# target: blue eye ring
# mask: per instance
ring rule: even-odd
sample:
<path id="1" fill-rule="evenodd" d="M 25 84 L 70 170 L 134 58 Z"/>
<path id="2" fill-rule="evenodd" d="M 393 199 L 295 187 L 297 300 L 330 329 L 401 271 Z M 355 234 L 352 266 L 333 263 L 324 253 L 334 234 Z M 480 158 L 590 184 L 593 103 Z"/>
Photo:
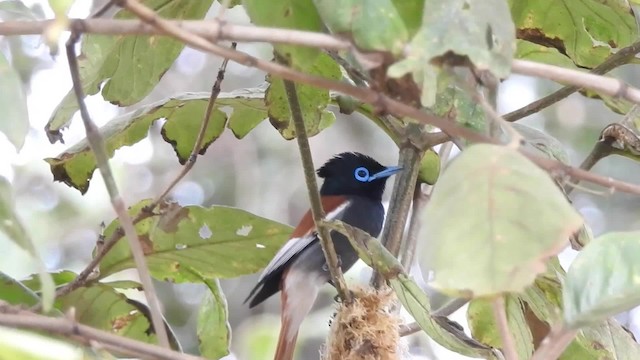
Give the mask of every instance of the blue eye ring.
<path id="1" fill-rule="evenodd" d="M 368 182 L 370 177 L 369 170 L 364 167 L 359 167 L 355 169 L 354 174 L 355 179 L 361 182 Z"/>

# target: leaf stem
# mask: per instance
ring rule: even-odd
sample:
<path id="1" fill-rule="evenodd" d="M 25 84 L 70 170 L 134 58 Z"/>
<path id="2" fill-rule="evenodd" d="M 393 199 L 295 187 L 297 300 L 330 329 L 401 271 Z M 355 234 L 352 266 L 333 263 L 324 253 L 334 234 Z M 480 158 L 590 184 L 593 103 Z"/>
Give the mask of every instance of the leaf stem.
<path id="1" fill-rule="evenodd" d="M 503 346 L 502 348 L 506 360 L 518 360 L 518 356 L 515 344 L 515 342 L 508 325 L 508 321 L 506 311 L 506 304 L 503 294 L 495 297 L 491 300 L 495 320 L 501 337 Z"/>
<path id="2" fill-rule="evenodd" d="M 544 338 L 539 347 L 534 353 L 531 360 L 554 360 L 560 357 L 566 348 L 571 342 L 577 334 L 578 330 L 570 329 L 564 325 L 559 328 L 553 330 Z"/>
<path id="3" fill-rule="evenodd" d="M 284 87 L 289 104 L 296 134 L 296 137 L 301 158 L 311 207 L 311 211 L 321 245 L 331 277 L 332 281 L 335 286 L 342 301 L 347 303 L 351 301 L 350 293 L 344 280 L 342 272 L 331 235 L 331 231 L 320 223 L 325 215 L 318 189 L 313 161 L 303 116 L 298 97 L 295 84 L 292 81 L 284 80 Z"/>

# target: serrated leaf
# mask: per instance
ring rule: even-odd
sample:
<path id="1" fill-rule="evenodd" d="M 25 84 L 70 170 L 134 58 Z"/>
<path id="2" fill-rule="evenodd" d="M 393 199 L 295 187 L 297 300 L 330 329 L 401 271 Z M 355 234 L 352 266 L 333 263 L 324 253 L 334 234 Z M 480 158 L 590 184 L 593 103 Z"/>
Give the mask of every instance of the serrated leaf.
<path id="1" fill-rule="evenodd" d="M 206 293 L 200 308 L 198 315 L 197 333 L 200 351 L 202 355 L 208 359 L 219 359 L 229 354 L 230 338 L 231 331 L 228 319 L 228 315 L 227 302 L 217 279 L 208 279 L 202 278 L 203 281 L 211 291 Z"/>
<path id="2" fill-rule="evenodd" d="M 155 214 L 136 224 L 138 235 L 143 247 L 150 272 L 155 278 L 167 281 L 184 282 L 200 282 L 202 278 L 221 278 L 232 277 L 256 272 L 266 265 L 291 233 L 292 229 L 288 226 L 260 217 L 239 209 L 221 206 L 206 208 L 198 206 L 188 206 L 182 207 L 174 203 L 164 203 Z M 104 258 L 100 265 L 100 279 L 122 270 L 135 267 L 127 242 L 121 240 Z M 150 204 L 150 200 L 145 200 L 132 207 L 130 214 L 134 217 L 146 206 Z M 109 225 L 105 231 L 106 238 L 120 225 L 117 220 Z M 195 277 L 194 270 L 200 275 Z"/>
<path id="3" fill-rule="evenodd" d="M 323 24 L 311 0 L 272 0 L 268 1 L 258 0 L 244 0 L 243 5 L 252 23 L 258 26 L 303 30 L 317 32 L 322 32 Z M 297 69 L 306 69 L 315 62 L 317 56 L 321 54 L 318 49 L 298 46 L 276 44 L 274 47 L 276 53 L 283 58 L 286 63 Z"/>
<path id="4" fill-rule="evenodd" d="M 54 298 L 54 294 L 55 288 L 51 277 L 46 270 L 46 266 L 41 259 L 38 249 L 35 245 L 28 232 L 17 215 L 14 206 L 14 202 L 11 184 L 5 178 L 0 175 L 0 231 L 4 232 L 9 238 L 13 242 L 27 252 L 36 262 L 38 269 L 38 274 L 41 285 L 41 289 L 42 307 L 45 313 L 51 310 Z"/>
<path id="5" fill-rule="evenodd" d="M 0 122 L 0 130 L 14 146 L 18 152 L 22 148 L 24 141 L 29 129 L 29 118 L 26 99 L 23 89 L 22 82 L 18 73 L 9 63 L 1 51 L 0 53 L 0 109 L 2 109 L 2 118 Z"/>
<path id="6" fill-rule="evenodd" d="M 627 232 L 625 233 L 609 233 L 599 237 L 583 248 L 571 265 L 568 271 L 563 293 L 564 297 L 565 319 L 570 326 L 576 328 L 601 321 L 608 317 L 631 308 L 640 304 L 640 266 L 637 259 L 640 254 L 640 232 Z"/>
<path id="7" fill-rule="evenodd" d="M 576 65 L 583 67 L 592 68 L 603 62 L 610 55 L 620 49 L 629 45 L 639 37 L 635 18 L 629 6 L 625 1 L 613 0 L 549 0 L 531 1 L 509 0 L 512 15 L 518 31 L 518 38 L 553 48 L 567 54 Z"/>
<path id="8" fill-rule="evenodd" d="M 401 15 L 392 0 L 313 0 L 324 23 L 332 33 L 349 35 L 359 49 L 367 51 L 388 51 L 394 54 L 400 54 L 409 39 L 409 33 Z M 402 9 L 406 19 L 407 11 Z M 403 1 L 408 4 L 412 1 Z"/>
<path id="9" fill-rule="evenodd" d="M 295 83 L 296 93 L 298 97 L 308 136 L 313 136 L 329 126 L 335 121 L 335 115 L 326 109 L 330 101 L 329 91 L 304 84 Z M 266 93 L 265 99 L 268 109 L 269 119 L 271 123 L 281 134 L 286 139 L 292 139 L 296 136 L 288 100 L 285 90 L 283 79 L 268 76 L 268 80 L 270 85 Z M 322 54 L 317 57 L 315 62 L 307 69 L 310 74 L 321 76 L 325 78 L 336 80 L 340 79 L 341 75 L 339 67 L 327 54 Z"/>
<path id="10" fill-rule="evenodd" d="M 491 301 L 490 299 L 480 298 L 470 302 L 467 312 L 467 318 L 473 338 L 485 344 L 495 348 L 503 348 L 502 340 L 496 323 Z M 505 300 L 506 312 L 509 331 L 513 334 L 516 348 L 519 359 L 529 359 L 534 351 L 532 334 L 526 322 L 523 305 L 517 296 L 510 295 L 506 295 Z"/>
<path id="11" fill-rule="evenodd" d="M 421 28 L 409 44 L 405 58 L 391 66 L 387 72 L 390 77 L 399 78 L 410 72 L 422 91 L 422 106 L 431 107 L 435 100 L 432 89 L 436 88 L 436 79 L 439 71 L 435 64 L 448 61 L 446 57 L 453 55 L 466 57 L 479 70 L 487 70 L 498 78 L 504 78 L 509 74 L 515 46 L 515 31 L 507 4 L 502 0 L 492 0 L 480 2 L 471 2 L 467 0 L 455 0 L 443 2 L 438 0 L 426 0 Z"/>
<path id="12" fill-rule="evenodd" d="M 120 106 L 127 106 L 137 103 L 150 93 L 160 79 L 173 64 L 185 45 L 181 42 L 164 36 L 108 36 L 87 34 L 82 41 L 82 54 L 79 59 L 79 69 L 85 95 L 94 95 L 100 91 L 102 83 L 106 81 L 102 89 L 103 99 Z M 212 5 L 213 0 L 190 1 L 186 0 L 176 0 L 168 2 L 164 0 L 148 0 L 145 5 L 156 11 L 157 15 L 163 18 L 178 19 L 202 19 Z M 70 91 L 56 108 L 45 128 L 51 142 L 62 141 L 61 130 L 67 126 L 78 108 L 74 93 Z M 132 19 L 137 17 L 124 9 L 115 14 L 115 19 Z"/>
<path id="13" fill-rule="evenodd" d="M 420 238 L 429 240 L 432 244 L 421 256 L 434 271 L 433 286 L 447 293 L 468 296 L 489 296 L 506 292 L 519 292 L 532 283 L 536 276 L 545 270 L 545 260 L 559 252 L 568 242 L 568 237 L 581 226 L 583 221 L 578 212 L 572 208 L 561 191 L 545 172 L 515 150 L 498 145 L 479 144 L 468 147 L 458 158 L 454 159 L 435 186 L 432 196 L 422 215 L 423 226 Z"/>
<path id="14" fill-rule="evenodd" d="M 113 155 L 118 148 L 135 144 L 146 137 L 149 129 L 155 120 L 162 118 L 167 119 L 161 131 L 165 140 L 171 143 L 181 163 L 184 163 L 190 154 L 202 122 L 210 95 L 210 93 L 187 93 L 142 107 L 130 113 L 115 118 L 101 128 L 100 132 L 104 139 L 109 156 Z M 200 154 L 204 153 L 209 145 L 221 134 L 227 121 L 227 115 L 221 111 L 231 108 L 232 114 L 227 125 L 239 139 L 244 136 L 267 116 L 263 100 L 264 91 L 257 89 L 248 89 L 240 91 L 220 94 L 211 115 L 207 133 Z M 96 167 L 95 157 L 89 146 L 87 141 L 84 139 L 56 157 L 44 159 L 49 163 L 55 179 L 79 190 L 83 195 L 88 190 L 89 182 Z"/>

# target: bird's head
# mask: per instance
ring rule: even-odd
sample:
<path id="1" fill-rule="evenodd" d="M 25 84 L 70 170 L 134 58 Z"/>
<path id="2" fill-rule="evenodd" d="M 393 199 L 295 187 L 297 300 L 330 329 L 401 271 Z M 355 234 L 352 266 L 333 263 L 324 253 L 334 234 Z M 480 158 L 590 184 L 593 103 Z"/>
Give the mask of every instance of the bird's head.
<path id="1" fill-rule="evenodd" d="M 325 163 L 317 172 L 319 177 L 324 178 L 324 182 L 320 191 L 322 195 L 339 195 L 344 196 L 353 195 L 365 197 L 380 201 L 385 188 L 386 181 L 389 177 L 402 169 L 396 166 L 385 167 L 372 158 L 363 154 L 352 152 L 346 152 L 337 155 Z"/>

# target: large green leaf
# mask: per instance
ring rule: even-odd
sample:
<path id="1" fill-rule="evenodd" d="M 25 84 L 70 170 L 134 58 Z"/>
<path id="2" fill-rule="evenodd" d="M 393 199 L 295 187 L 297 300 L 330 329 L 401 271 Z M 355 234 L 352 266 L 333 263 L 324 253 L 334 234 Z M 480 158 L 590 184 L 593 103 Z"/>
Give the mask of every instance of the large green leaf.
<path id="1" fill-rule="evenodd" d="M 454 83 L 452 77 L 445 73 L 441 73 L 438 77 L 435 104 L 432 109 L 438 115 L 444 117 L 451 118 L 461 125 L 477 132 L 481 133 L 485 133 L 487 128 L 487 122 L 485 114 L 482 108 L 471 96 L 468 92 L 462 89 Z"/>
<path id="2" fill-rule="evenodd" d="M 541 45 L 554 48 L 567 55 L 579 66 L 591 68 L 595 67 L 616 51 L 631 44 L 638 36 L 636 21 L 630 7 L 626 1 L 616 0 L 540 0 L 536 1 L 514 0 L 509 0 L 512 15 L 518 31 L 518 38 Z"/>
<path id="3" fill-rule="evenodd" d="M 640 255 L 640 232 L 629 232 L 625 233 L 609 233 L 599 237 L 587 245 L 578 255 L 571 265 L 568 271 L 564 289 L 564 297 L 565 319 L 568 324 L 575 328 L 602 321 L 608 317 L 631 308 L 640 304 L 640 265 L 637 260 Z"/>
<path id="4" fill-rule="evenodd" d="M 490 299 L 480 298 L 470 302 L 467 312 L 467 318 L 473 338 L 483 343 L 495 348 L 503 348 L 502 340 L 495 321 L 495 317 Z M 534 351 L 532 334 L 527 324 L 524 313 L 523 305 L 517 296 L 510 295 L 506 295 L 505 304 L 509 331 L 514 334 L 514 339 L 519 359 L 529 359 Z"/>
<path id="5" fill-rule="evenodd" d="M 330 101 L 330 96 L 329 91 L 304 84 L 295 84 L 297 97 L 298 97 L 308 136 L 313 136 L 329 126 L 335 121 L 335 115 L 326 109 Z M 292 139 L 296 136 L 288 100 L 285 90 L 283 79 L 268 76 L 268 81 L 271 83 L 266 93 L 265 100 L 268 107 L 268 112 L 270 121 L 275 128 L 280 132 L 285 139 Z M 314 64 L 308 68 L 308 72 L 312 74 L 335 80 L 340 79 L 341 75 L 339 66 L 327 54 L 322 54 L 316 57 Z"/>
<path id="6" fill-rule="evenodd" d="M 161 131 L 164 139 L 172 144 L 181 164 L 186 161 L 192 150 L 206 110 L 210 95 L 209 93 L 187 93 L 182 95 L 160 101 L 143 107 L 112 120 L 100 129 L 101 134 L 105 140 L 109 155 L 112 156 L 117 149 L 135 144 L 147 136 L 149 129 L 155 120 L 162 118 L 168 119 Z M 232 113 L 227 125 L 238 138 L 242 138 L 254 127 L 266 118 L 267 114 L 263 99 L 264 91 L 257 89 L 246 89 L 239 91 L 220 94 L 215 104 L 200 154 L 204 153 L 209 145 L 221 134 L 227 122 L 227 116 L 222 110 L 231 109 Z M 88 189 L 90 180 L 96 167 L 95 157 L 89 146 L 87 141 L 84 139 L 56 157 L 45 159 L 49 164 L 55 180 L 60 181 L 85 193 Z"/>
<path id="7" fill-rule="evenodd" d="M 515 46 L 515 31 L 507 5 L 504 0 L 486 0 L 478 3 L 466 0 L 453 0 L 444 2 L 437 0 L 426 0 L 421 28 L 411 41 L 405 58 L 389 68 L 389 77 L 400 77 L 411 72 L 415 81 L 422 89 L 422 105 L 429 107 L 434 104 L 437 72 L 436 64 L 442 61 L 444 57 L 456 55 L 468 58 L 477 69 L 489 71 L 498 78 L 505 78 L 509 73 Z"/>
<path id="8" fill-rule="evenodd" d="M 325 24 L 334 34 L 346 34 L 352 39 L 359 49 L 370 51 L 389 51 L 395 54 L 401 53 L 409 38 L 407 27 L 401 15 L 392 0 L 313 0 L 316 7 Z M 405 5 L 415 9 L 415 0 L 403 1 Z M 407 16 L 407 9 L 403 9 L 404 19 L 411 19 Z M 409 20 L 415 32 L 415 19 Z"/>
<path id="9" fill-rule="evenodd" d="M 228 320 L 228 314 L 227 303 L 218 280 L 203 279 L 210 291 L 206 294 L 199 311 L 197 329 L 197 333 L 201 355 L 209 359 L 219 359 L 229 354 L 229 350 L 231 330 Z"/>
<path id="10" fill-rule="evenodd" d="M 517 43 L 515 58 L 527 60 L 559 66 L 571 69 L 575 69 L 577 68 L 571 59 L 557 49 L 552 47 L 549 47 L 524 40 L 518 39 L 516 43 Z"/>
<path id="11" fill-rule="evenodd" d="M 3 109 L 0 118 L 0 130 L 14 146 L 18 151 L 22 148 L 24 141 L 29 129 L 29 118 L 26 100 L 26 97 L 23 91 L 22 82 L 18 73 L 9 63 L 2 52 L 0 52 L 0 109 Z"/>
<path id="12" fill-rule="evenodd" d="M 15 210 L 12 189 L 11 185 L 4 177 L 0 176 L 0 231 L 4 232 L 13 242 L 30 254 L 37 264 L 38 270 L 38 275 L 40 280 L 43 311 L 48 312 L 51 308 L 53 303 L 55 290 L 53 281 L 46 270 L 46 266 L 41 260 L 38 249 L 29 234 L 27 230 L 18 217 Z"/>
<path id="13" fill-rule="evenodd" d="M 420 238 L 429 239 L 430 243 L 421 256 L 434 271 L 434 286 L 447 293 L 479 296 L 521 291 L 535 280 L 536 275 L 545 270 L 545 260 L 557 253 L 568 243 L 568 237 L 583 224 L 581 216 L 570 205 L 561 191 L 547 174 L 514 149 L 497 145 L 480 144 L 469 147 L 451 163 L 435 186 L 432 196 L 422 215 L 423 227 Z"/>
<path id="14" fill-rule="evenodd" d="M 272 27 L 322 32 L 322 22 L 311 0 L 243 0 L 244 7 L 252 22 L 259 26 Z M 314 63 L 315 59 L 320 53 L 318 49 L 306 47 L 287 45 L 275 45 L 274 48 L 277 54 L 282 57 L 285 62 L 298 69 L 306 69 L 309 65 Z"/>
<path id="15" fill-rule="evenodd" d="M 139 102 L 155 87 L 159 80 L 172 65 L 184 47 L 182 42 L 163 36 L 120 36 L 86 35 L 82 43 L 82 54 L 79 59 L 79 69 L 85 95 L 97 94 L 103 82 L 107 81 L 102 88 L 102 95 L 104 99 L 120 106 L 127 106 Z M 175 19 L 202 19 L 211 6 L 213 0 L 192 1 L 188 0 L 147 0 L 145 5 L 156 11 L 160 17 Z M 74 94 L 71 90 L 59 104 L 45 128 L 51 142 L 62 141 L 61 129 L 67 126 L 78 107 Z M 132 19 L 136 16 L 127 11 L 121 10 L 115 15 L 115 19 Z"/>
<path id="16" fill-rule="evenodd" d="M 152 275 L 160 280 L 180 282 L 201 282 L 203 278 L 234 277 L 255 272 L 265 266 L 288 237 L 292 230 L 290 227 L 249 213 L 243 210 L 220 206 L 205 208 L 198 206 L 188 206 L 182 207 L 174 203 L 164 203 L 155 214 L 139 222 L 136 228 L 146 256 L 147 264 Z M 100 278 L 135 266 L 127 241 L 119 241 L 100 263 Z M 132 207 L 130 214 L 135 217 L 151 201 L 145 200 Z M 117 220 L 109 225 L 105 231 L 105 235 L 108 239 L 120 224 Z"/>

